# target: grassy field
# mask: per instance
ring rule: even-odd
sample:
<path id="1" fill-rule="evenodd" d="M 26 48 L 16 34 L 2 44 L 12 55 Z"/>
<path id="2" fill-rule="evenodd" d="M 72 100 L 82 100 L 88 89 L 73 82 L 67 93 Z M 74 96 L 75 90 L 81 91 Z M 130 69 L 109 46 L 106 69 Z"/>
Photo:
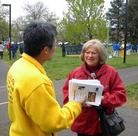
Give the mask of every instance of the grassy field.
<path id="1" fill-rule="evenodd" d="M 61 48 L 57 48 L 54 56 L 52 60 L 51 61 L 47 61 L 44 65 L 45 68 L 49 77 L 53 80 L 56 80 L 65 79 L 69 72 L 76 67 L 81 65 L 82 61 L 81 62 L 80 57 L 79 55 L 75 56 L 76 55 L 72 56 L 68 56 L 62 57 Z M 132 54 L 128 56 L 126 56 L 126 63 L 123 63 L 123 58 L 114 58 L 108 59 L 107 63 L 113 66 L 118 69 L 126 68 L 136 66 L 138 66 L 138 54 L 136 53 L 134 54 Z M 9 61 L 9 57 L 7 52 L 6 54 L 5 52 L 4 57 L 5 62 L 9 64 L 10 66 L 15 60 L 11 59 L 13 60 Z M 18 52 L 17 56 L 17 60 L 20 56 L 20 55 Z"/>
<path id="2" fill-rule="evenodd" d="M 48 75 L 51 79 L 58 80 L 66 78 L 67 74 L 73 69 L 78 66 L 82 63 L 80 59 L 80 56 L 70 56 L 62 57 L 61 54 L 61 50 L 59 49 L 58 48 L 53 59 L 45 64 L 46 70 Z M 108 61 L 107 63 L 113 66 L 118 69 L 128 68 L 129 67 L 138 66 L 138 54 L 132 54 L 128 56 L 126 56 L 126 63 L 123 63 L 123 58 L 116 58 L 108 59 Z M 128 105 L 131 107 L 138 109 L 138 82 L 137 84 L 133 84 L 128 86 L 126 86 L 127 94 L 128 97 L 127 104 Z"/>
<path id="3" fill-rule="evenodd" d="M 53 80 L 58 80 L 65 79 L 69 72 L 73 69 L 81 64 L 83 62 L 80 60 L 80 56 L 70 56 L 62 57 L 61 49 L 59 48 L 57 48 L 56 52 L 52 60 L 47 62 L 44 66 L 46 70 L 49 77 Z M 108 59 L 108 61 L 107 63 L 113 66 L 118 69 L 126 68 L 136 66 L 138 66 L 138 54 L 135 53 L 128 56 L 126 56 L 126 63 L 123 63 L 123 58 L 114 58 Z M 138 109 L 138 83 L 136 84 L 135 84 L 127 86 L 127 92 L 128 100 L 127 104 L 130 105 L 130 106 Z M 7 53 L 5 53 L 4 58 L 5 62 L 11 65 L 15 60 L 11 59 L 13 60 L 9 61 L 9 57 L 8 57 Z M 17 60 L 20 56 L 19 53 L 18 55 L 17 53 Z"/>
<path id="4" fill-rule="evenodd" d="M 62 57 L 61 48 L 57 48 L 56 51 L 56 52 L 52 60 L 47 62 L 46 62 L 44 66 L 46 70 L 49 77 L 53 80 L 58 80 L 66 78 L 66 77 L 70 71 L 81 64 L 83 62 L 80 60 L 80 56 L 76 55 L 78 56 L 68 56 Z M 126 63 L 123 63 L 123 58 L 114 58 L 108 59 L 107 63 L 113 66 L 118 69 L 120 69 L 134 66 L 138 66 L 138 54 L 134 53 L 136 54 L 132 54 L 128 56 L 126 56 Z M 11 59 L 13 60 L 9 61 L 9 57 L 6 52 L 4 56 L 4 58 L 5 62 L 9 64 L 10 66 L 15 60 Z M 17 57 L 18 59 L 20 56 L 18 52 Z"/>
<path id="5" fill-rule="evenodd" d="M 80 60 L 80 56 L 68 56 L 62 57 L 61 48 L 58 48 L 57 47 L 56 52 L 52 60 L 51 61 L 47 61 L 44 65 L 45 68 L 49 77 L 53 80 L 58 80 L 66 78 L 66 77 L 70 71 L 81 64 L 83 62 Z M 128 56 L 126 56 L 126 63 L 123 63 L 123 58 L 114 58 L 108 59 L 107 63 L 113 66 L 118 69 L 126 68 L 129 67 L 138 66 L 138 54 L 136 53 L 134 54 L 132 54 Z M 13 60 L 9 61 L 9 57 L 7 53 L 5 53 L 4 58 L 5 62 L 9 64 L 10 66 L 15 60 L 11 59 Z M 19 52 L 17 55 L 17 60 L 20 57 Z"/>
<path id="6" fill-rule="evenodd" d="M 83 62 L 80 60 L 80 56 L 70 56 L 62 57 L 61 53 L 61 49 L 59 48 L 57 48 L 54 58 L 50 61 L 48 61 L 45 65 L 45 67 L 49 77 L 52 79 L 61 80 L 59 79 L 64 79 L 70 71 L 81 64 Z M 134 66 L 138 66 L 138 54 L 133 54 L 131 55 L 126 57 L 126 63 L 123 63 L 123 58 L 116 58 L 108 59 L 108 62 L 107 63 L 117 68 L 118 69 L 120 69 Z"/>
<path id="7" fill-rule="evenodd" d="M 128 105 L 138 110 L 138 83 L 130 85 L 128 85 L 126 89 L 127 89 L 127 97 L 128 95 L 127 105 Z"/>

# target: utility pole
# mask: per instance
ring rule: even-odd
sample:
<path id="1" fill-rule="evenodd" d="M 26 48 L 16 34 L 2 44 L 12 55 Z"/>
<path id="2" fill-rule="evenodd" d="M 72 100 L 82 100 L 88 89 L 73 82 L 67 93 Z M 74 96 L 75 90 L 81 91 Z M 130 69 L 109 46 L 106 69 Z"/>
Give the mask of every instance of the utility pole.
<path id="1" fill-rule="evenodd" d="M 125 9 L 125 34 L 124 47 L 124 58 L 123 56 L 124 60 L 123 58 L 123 63 L 126 63 L 126 51 L 127 37 L 127 30 L 128 16 L 128 0 L 126 0 Z"/>

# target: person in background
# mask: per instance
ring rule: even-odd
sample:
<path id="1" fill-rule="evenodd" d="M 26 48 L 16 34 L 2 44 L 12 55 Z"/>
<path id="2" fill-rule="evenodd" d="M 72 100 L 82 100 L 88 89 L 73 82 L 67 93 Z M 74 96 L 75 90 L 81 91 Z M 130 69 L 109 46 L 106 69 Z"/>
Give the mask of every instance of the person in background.
<path id="1" fill-rule="evenodd" d="M 17 43 L 13 42 L 11 48 L 12 58 L 15 59 L 16 58 L 16 54 L 18 49 L 18 47 Z"/>
<path id="2" fill-rule="evenodd" d="M 57 32 L 55 26 L 47 23 L 41 22 L 32 22 L 26 27 L 23 34 L 24 48 L 24 52 L 21 58 L 16 61 L 11 67 L 8 72 L 7 76 L 8 108 L 8 112 L 11 123 L 10 127 L 9 136 L 55 136 L 55 132 L 70 127 L 76 117 L 80 114 L 82 105 L 85 99 L 85 96 L 81 98 L 76 101 L 71 101 L 69 102 L 61 108 L 56 99 L 54 88 L 52 81 L 48 77 L 46 72 L 43 66 L 45 62 L 51 60 L 55 51 L 56 41 L 56 36 Z"/>
<path id="3" fill-rule="evenodd" d="M 4 47 L 1 41 L 0 42 L 0 58 L 2 61 L 3 57 Z"/>
<path id="4" fill-rule="evenodd" d="M 11 43 L 8 41 L 7 40 L 6 47 L 8 54 L 10 54 L 11 47 Z"/>
<path id="5" fill-rule="evenodd" d="M 25 44 L 21 43 L 19 45 L 19 50 L 20 54 L 22 54 L 24 49 L 24 45 Z"/>
<path id="6" fill-rule="evenodd" d="M 125 44 L 124 46 L 124 41 L 122 41 L 120 51 L 120 57 L 123 58 L 124 56 L 124 50 Z"/>
<path id="7" fill-rule="evenodd" d="M 65 57 L 65 53 L 66 55 L 65 50 L 65 45 L 63 41 L 61 46 L 62 50 L 62 57 Z"/>
<path id="8" fill-rule="evenodd" d="M 131 43 L 127 43 L 126 46 L 126 54 L 129 55 L 130 55 L 132 47 L 131 48 Z"/>
<path id="9" fill-rule="evenodd" d="M 135 43 L 132 47 L 132 49 L 133 53 L 137 53 L 137 45 Z"/>
<path id="10" fill-rule="evenodd" d="M 115 42 L 113 45 L 113 56 L 115 57 L 119 57 L 120 46 L 119 42 Z"/>
<path id="11" fill-rule="evenodd" d="M 108 114 L 112 113 L 116 107 L 122 106 L 126 101 L 126 93 L 125 88 L 121 79 L 116 69 L 110 65 L 106 64 L 107 56 L 107 52 L 104 46 L 100 41 L 96 39 L 93 39 L 88 41 L 83 45 L 81 55 L 81 59 L 84 63 L 70 72 L 66 80 L 62 90 L 64 98 L 63 104 L 64 103 L 65 105 L 68 101 L 69 96 L 69 80 L 72 79 L 95 79 L 99 80 L 104 87 L 101 105 L 100 106 L 104 107 L 107 111 Z M 97 110 L 94 106 L 88 106 L 86 105 L 83 109 L 81 113 L 75 120 L 71 128 L 72 130 L 78 134 L 78 136 L 103 136 L 103 131 L 101 127 L 101 123 L 99 118 L 99 114 Z"/>

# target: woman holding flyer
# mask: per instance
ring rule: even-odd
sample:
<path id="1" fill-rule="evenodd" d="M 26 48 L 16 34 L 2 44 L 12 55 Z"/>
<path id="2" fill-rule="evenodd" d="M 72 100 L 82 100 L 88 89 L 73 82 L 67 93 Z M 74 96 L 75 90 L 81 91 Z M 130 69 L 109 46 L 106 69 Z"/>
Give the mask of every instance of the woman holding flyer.
<path id="1" fill-rule="evenodd" d="M 80 66 L 76 68 L 71 72 L 69 74 L 67 78 L 63 87 L 64 103 L 64 104 L 68 102 L 69 98 L 68 93 L 69 95 L 69 80 L 74 79 L 96 79 L 100 81 L 100 82 L 104 87 L 101 103 L 102 106 L 107 109 L 108 113 L 112 113 L 114 109 L 115 108 L 123 105 L 126 101 L 126 92 L 122 81 L 116 69 L 106 63 L 107 58 L 107 54 L 106 50 L 104 46 L 99 40 L 95 39 L 87 41 L 84 45 L 83 44 L 81 55 L 81 59 L 84 63 Z M 74 122 L 71 129 L 79 135 L 77 136 L 103 136 L 103 133 L 101 127 L 101 123 L 99 119 L 99 115 L 97 110 L 94 106 L 90 106 L 86 105 L 87 106 L 84 106 L 81 114 L 77 118 Z"/>

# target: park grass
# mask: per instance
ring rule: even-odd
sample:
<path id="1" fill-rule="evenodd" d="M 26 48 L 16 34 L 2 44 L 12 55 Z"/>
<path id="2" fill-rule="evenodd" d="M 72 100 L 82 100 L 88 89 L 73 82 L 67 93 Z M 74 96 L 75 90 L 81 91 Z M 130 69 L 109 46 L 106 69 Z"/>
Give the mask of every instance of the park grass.
<path id="1" fill-rule="evenodd" d="M 74 69 L 74 68 L 78 66 L 82 63 L 79 55 L 74 55 L 63 57 L 61 56 L 61 52 L 60 48 L 58 48 L 53 59 L 45 64 L 46 70 L 49 77 L 54 80 L 58 80 L 66 78 L 66 77 L 70 71 Z M 129 67 L 138 66 L 138 54 L 135 53 L 128 56 L 126 56 L 126 63 L 123 63 L 123 58 L 116 58 L 108 59 L 107 63 L 113 66 L 118 69 L 128 68 Z M 138 83 L 136 84 L 129 85 L 126 87 L 128 99 L 127 101 L 127 105 L 133 108 L 138 109 Z"/>
<path id="2" fill-rule="evenodd" d="M 69 72 L 75 68 L 75 67 L 80 66 L 82 62 L 79 55 L 73 55 L 62 57 L 62 55 L 61 48 L 57 48 L 54 56 L 52 60 L 46 62 L 44 65 L 45 68 L 49 77 L 53 80 L 58 80 L 65 79 Z M 123 63 L 123 58 L 114 58 L 108 59 L 107 63 L 113 66 L 118 69 L 128 68 L 129 67 L 138 66 L 138 54 L 136 53 L 134 53 L 126 57 L 126 63 Z M 4 58 L 5 62 L 9 64 L 9 65 L 13 65 L 12 64 L 16 59 L 9 61 L 9 57 L 7 53 L 5 53 Z M 21 54 L 17 53 L 17 59 L 21 56 L 19 55 Z"/>
<path id="3" fill-rule="evenodd" d="M 108 59 L 108 62 L 107 63 L 118 69 L 122 69 L 135 66 L 138 66 L 138 54 L 136 53 L 134 53 L 128 56 L 127 54 L 126 59 L 126 61 L 127 62 L 123 63 L 123 58 L 116 58 Z"/>
<path id="4" fill-rule="evenodd" d="M 81 65 L 82 61 L 80 60 L 80 56 L 78 55 L 73 55 L 62 57 L 62 55 L 61 48 L 57 48 L 54 56 L 53 59 L 44 64 L 45 70 L 46 68 L 47 75 L 53 80 L 58 80 L 65 79 L 66 77 L 69 73 L 72 70 L 76 67 Z M 134 55 L 134 53 L 126 57 L 126 63 L 123 63 L 123 58 L 114 58 L 108 59 L 107 63 L 113 66 L 118 69 L 128 68 L 129 67 L 138 66 L 138 55 L 136 52 Z M 138 109 L 138 83 L 136 84 L 129 85 L 125 88 L 127 88 L 127 93 L 128 99 L 127 104 L 130 106 Z M 9 57 L 7 51 L 4 55 L 4 60 L 7 64 L 12 65 L 13 62 L 21 56 L 19 55 L 21 54 L 17 53 L 17 58 L 13 60 L 13 59 L 9 61 Z"/>
<path id="5" fill-rule="evenodd" d="M 76 56 L 68 56 L 62 57 L 60 49 L 58 48 L 55 55 L 52 60 L 47 62 L 44 66 L 46 69 L 48 75 L 51 79 L 58 80 L 66 78 L 66 77 L 71 70 L 78 66 L 82 63 L 79 56 L 78 55 Z"/>
<path id="6" fill-rule="evenodd" d="M 128 100 L 127 101 L 127 105 L 134 108 L 138 110 L 138 83 L 134 84 L 132 84 L 127 86 L 126 89 Z"/>
<path id="7" fill-rule="evenodd" d="M 47 73 L 50 78 L 54 80 L 58 80 L 66 78 L 66 77 L 70 71 L 76 67 L 81 65 L 82 62 L 79 55 L 74 55 L 62 57 L 61 49 L 59 48 L 57 48 L 55 55 L 52 60 L 47 62 L 44 66 L 46 69 Z M 123 63 L 123 58 L 114 58 L 108 59 L 107 63 L 113 66 L 118 69 L 128 68 L 129 67 L 138 66 L 138 54 L 134 53 L 136 54 L 132 54 L 128 56 L 126 56 L 126 63 Z"/>

